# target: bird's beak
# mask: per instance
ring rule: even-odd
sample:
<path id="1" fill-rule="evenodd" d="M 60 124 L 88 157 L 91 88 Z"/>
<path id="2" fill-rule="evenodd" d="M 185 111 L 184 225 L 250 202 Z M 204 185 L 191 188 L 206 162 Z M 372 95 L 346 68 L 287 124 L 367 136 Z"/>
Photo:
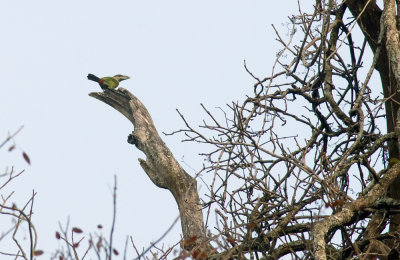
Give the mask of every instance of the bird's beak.
<path id="1" fill-rule="evenodd" d="M 128 76 L 124 77 L 126 78 L 121 78 L 120 81 L 128 79 L 130 79 L 130 77 Z"/>

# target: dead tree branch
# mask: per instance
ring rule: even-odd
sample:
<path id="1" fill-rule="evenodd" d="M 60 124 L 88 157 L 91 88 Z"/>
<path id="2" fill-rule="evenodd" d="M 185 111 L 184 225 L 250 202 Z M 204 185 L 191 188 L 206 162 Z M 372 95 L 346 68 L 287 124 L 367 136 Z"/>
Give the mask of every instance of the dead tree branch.
<path id="1" fill-rule="evenodd" d="M 152 119 L 145 106 L 133 94 L 122 88 L 115 91 L 107 91 L 103 93 L 90 93 L 89 95 L 111 106 L 125 116 L 134 125 L 134 130 L 128 138 L 128 142 L 135 145 L 138 149 L 144 152 L 147 160 L 139 159 L 140 164 L 148 176 L 154 184 L 161 188 L 168 189 L 174 197 L 178 205 L 181 219 L 182 230 L 185 241 L 190 241 L 195 240 L 190 245 L 186 243 L 186 247 L 189 249 L 206 242 L 206 233 L 204 227 L 200 201 L 197 190 L 197 184 L 196 180 L 183 170 L 159 135 L 155 127 Z"/>

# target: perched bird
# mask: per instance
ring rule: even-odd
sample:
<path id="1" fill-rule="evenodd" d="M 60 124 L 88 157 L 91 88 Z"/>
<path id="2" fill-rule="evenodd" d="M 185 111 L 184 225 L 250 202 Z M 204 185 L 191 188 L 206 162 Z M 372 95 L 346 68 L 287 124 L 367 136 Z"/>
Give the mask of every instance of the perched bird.
<path id="1" fill-rule="evenodd" d="M 92 74 L 88 74 L 87 78 L 90 80 L 97 82 L 103 90 L 110 89 L 112 90 L 118 87 L 120 81 L 122 81 L 130 78 L 130 77 L 122 75 L 119 74 L 112 77 L 106 77 L 100 78 Z"/>

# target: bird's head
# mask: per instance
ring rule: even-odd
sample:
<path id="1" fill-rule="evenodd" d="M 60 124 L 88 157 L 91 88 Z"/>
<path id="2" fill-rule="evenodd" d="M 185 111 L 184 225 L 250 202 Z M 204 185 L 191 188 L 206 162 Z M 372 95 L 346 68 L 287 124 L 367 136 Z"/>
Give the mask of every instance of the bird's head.
<path id="1" fill-rule="evenodd" d="M 114 78 L 119 81 L 119 82 L 130 78 L 129 76 L 121 75 L 122 74 L 118 74 L 113 77 Z"/>

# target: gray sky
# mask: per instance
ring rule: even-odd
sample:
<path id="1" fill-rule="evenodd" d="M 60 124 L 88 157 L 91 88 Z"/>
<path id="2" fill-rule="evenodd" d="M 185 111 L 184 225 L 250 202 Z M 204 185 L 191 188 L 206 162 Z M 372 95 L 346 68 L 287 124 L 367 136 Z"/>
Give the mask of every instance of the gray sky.
<path id="1" fill-rule="evenodd" d="M 26 168 L 25 173 L 2 193 L 7 194 L 15 189 L 14 202 L 21 207 L 35 189 L 38 194 L 35 200 L 33 221 L 39 233 L 39 248 L 44 250 L 47 258 L 59 244 L 54 235 L 60 221 L 64 224 L 70 215 L 72 226 L 81 227 L 85 232 L 96 231 L 97 224 L 103 224 L 106 235 L 111 224 L 112 204 L 111 190 L 114 173 L 118 176 L 117 224 L 115 234 L 116 246 L 121 252 L 126 235 L 131 235 L 139 248 L 146 247 L 166 230 L 178 214 L 175 201 L 167 190 L 162 190 L 153 185 L 136 160 L 145 155 L 126 142 L 127 136 L 133 129 L 129 121 L 110 107 L 88 96 L 90 91 L 101 91 L 96 84 L 86 79 L 88 72 L 101 76 L 109 76 L 119 73 L 132 76 L 121 84 L 146 105 L 163 139 L 180 162 L 184 156 L 185 163 L 197 171 L 201 168 L 202 159 L 197 155 L 204 147 L 194 144 L 181 142 L 182 136 L 165 137 L 160 132 L 171 132 L 184 126 L 175 109 L 179 109 L 195 127 L 206 117 L 199 104 L 203 103 L 210 109 L 244 98 L 245 94 L 251 93 L 254 82 L 242 67 L 244 58 L 251 70 L 260 77 L 269 75 L 279 47 L 270 24 L 275 24 L 286 35 L 287 16 L 297 11 L 297 1 L 239 1 L 235 0 L 211 1 L 138 1 L 134 0 L 106 1 L 60 1 L 40 0 L 35 1 L 1 1 L 0 31 L 2 35 L 0 43 L 0 69 L 2 76 L 0 110 L 1 140 L 24 124 L 24 129 L 16 138 L 17 144 L 31 157 L 32 165 L 27 167 L 18 150 L 10 154 L 5 147 L 0 152 L 1 173 L 6 167 L 15 166 L 16 172 Z M 177 242 L 181 232 L 179 223 L 165 240 L 166 244 Z M 207 192 L 200 182 L 200 194 Z M 195 171 L 183 165 L 191 175 Z"/>

